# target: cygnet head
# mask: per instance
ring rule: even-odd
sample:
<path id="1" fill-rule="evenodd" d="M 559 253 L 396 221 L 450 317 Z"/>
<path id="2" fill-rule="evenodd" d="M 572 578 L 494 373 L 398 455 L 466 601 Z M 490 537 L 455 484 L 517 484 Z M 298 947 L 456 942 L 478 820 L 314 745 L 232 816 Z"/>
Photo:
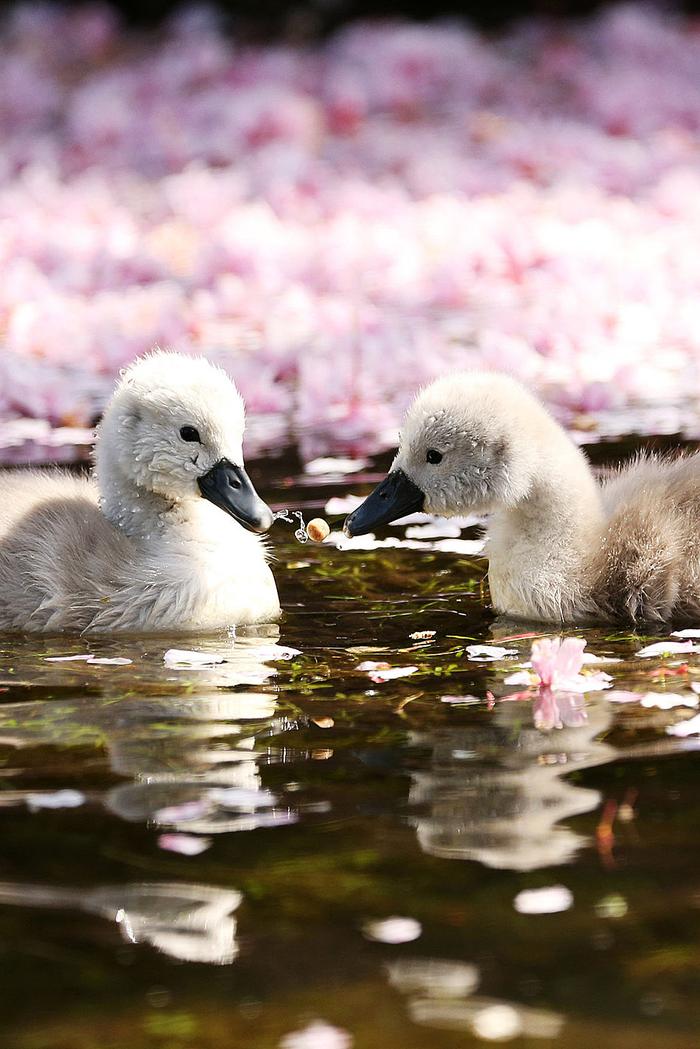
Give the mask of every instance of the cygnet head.
<path id="1" fill-rule="evenodd" d="M 361 535 L 419 509 L 442 516 L 466 513 L 488 514 L 499 508 L 514 506 L 529 493 L 532 482 L 533 459 L 522 428 L 546 421 L 545 425 L 553 424 L 540 404 L 515 380 L 502 374 L 473 372 L 444 376 L 420 391 L 408 411 L 403 424 L 398 451 L 388 476 L 346 520 L 345 529 L 347 535 Z"/>
<path id="2" fill-rule="evenodd" d="M 173 505 L 203 497 L 222 509 L 251 531 L 264 532 L 272 525 L 273 513 L 258 496 L 243 467 L 244 404 L 240 395 L 226 373 L 206 360 L 158 350 L 136 361 L 124 372 L 99 426 L 95 451 L 97 478 L 107 517 L 124 526 L 134 508 L 125 504 L 147 492 Z"/>

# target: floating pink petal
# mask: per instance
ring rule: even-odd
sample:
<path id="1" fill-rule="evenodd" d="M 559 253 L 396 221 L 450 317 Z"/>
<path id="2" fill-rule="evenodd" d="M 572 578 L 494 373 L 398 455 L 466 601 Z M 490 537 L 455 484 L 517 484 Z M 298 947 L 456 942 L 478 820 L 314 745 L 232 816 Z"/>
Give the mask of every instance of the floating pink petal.
<path id="1" fill-rule="evenodd" d="M 544 638 L 533 642 L 531 657 L 532 667 L 539 680 L 539 687 L 578 693 L 610 688 L 611 677 L 602 671 L 591 675 L 583 675 L 579 673 L 583 664 L 583 658 L 586 641 L 578 638 Z"/>

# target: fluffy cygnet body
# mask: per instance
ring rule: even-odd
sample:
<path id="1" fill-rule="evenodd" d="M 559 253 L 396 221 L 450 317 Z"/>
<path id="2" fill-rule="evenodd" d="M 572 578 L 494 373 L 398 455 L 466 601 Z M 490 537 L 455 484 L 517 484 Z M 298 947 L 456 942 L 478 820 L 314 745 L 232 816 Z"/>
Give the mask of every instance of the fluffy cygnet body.
<path id="1" fill-rule="evenodd" d="M 387 478 L 346 521 L 346 533 L 356 536 L 417 509 L 448 516 L 468 512 L 489 515 L 489 587 L 496 610 L 516 617 L 549 622 L 599 621 L 649 623 L 700 617 L 700 453 L 671 460 L 641 456 L 600 486 L 586 458 L 533 395 L 510 377 L 492 373 L 465 373 L 441 378 L 419 394 L 407 413 L 397 455 Z"/>
<path id="2" fill-rule="evenodd" d="M 272 512 L 258 497 L 243 468 L 244 404 L 226 374 L 205 360 L 158 351 L 136 362 L 123 375 L 98 430 L 95 451 L 95 479 L 80 478 L 58 471 L 21 470 L 0 472 L 0 628 L 33 631 L 196 631 L 273 620 L 280 614 L 276 587 L 258 535 L 272 525 Z"/>

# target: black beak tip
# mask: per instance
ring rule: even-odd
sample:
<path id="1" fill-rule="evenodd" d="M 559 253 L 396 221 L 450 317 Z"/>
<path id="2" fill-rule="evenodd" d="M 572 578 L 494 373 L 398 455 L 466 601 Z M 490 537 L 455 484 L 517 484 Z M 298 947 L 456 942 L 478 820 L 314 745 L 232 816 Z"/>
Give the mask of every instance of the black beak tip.
<path id="1" fill-rule="evenodd" d="M 343 525 L 343 532 L 346 537 L 350 538 L 358 534 L 358 533 L 353 530 L 353 526 L 356 516 L 356 511 L 347 516 Z"/>
<path id="2" fill-rule="evenodd" d="M 352 537 L 367 534 L 380 525 L 387 524 L 409 513 L 422 509 L 425 497 L 423 492 L 410 480 L 402 470 L 398 469 L 391 472 L 375 489 L 359 507 L 346 518 L 343 529 L 345 536 Z"/>
<path id="3" fill-rule="evenodd" d="M 263 510 L 262 508 L 260 512 L 258 525 L 255 530 L 260 533 L 265 533 L 269 531 L 274 521 L 274 516 L 270 508 L 265 505 Z"/>
<path id="4" fill-rule="evenodd" d="M 202 496 L 227 513 L 248 530 L 258 533 L 263 533 L 269 530 L 274 520 L 274 516 L 270 508 L 260 499 L 243 467 L 236 465 L 223 458 L 209 472 L 198 479 L 198 483 Z"/>

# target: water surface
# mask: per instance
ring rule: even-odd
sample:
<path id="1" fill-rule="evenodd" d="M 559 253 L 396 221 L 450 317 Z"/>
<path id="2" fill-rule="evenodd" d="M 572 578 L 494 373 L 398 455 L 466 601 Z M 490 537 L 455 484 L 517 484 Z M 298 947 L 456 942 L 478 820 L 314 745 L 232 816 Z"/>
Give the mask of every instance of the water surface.
<path id="1" fill-rule="evenodd" d="M 499 1040 L 527 1046 L 696 1049 L 700 1024 L 700 864 L 697 736 L 673 737 L 667 728 L 697 713 L 693 706 L 611 702 L 604 692 L 590 692 L 579 707 L 544 711 L 536 699 L 502 700 L 517 690 L 503 681 L 529 654 L 533 629 L 493 618 L 485 597 L 483 559 L 443 551 L 394 548 L 346 551 L 295 543 L 290 529 L 278 524 L 274 534 L 276 570 L 286 614 L 279 630 L 231 637 L 82 639 L 17 637 L 0 639 L 0 934 L 3 1044 L 14 1049 L 269 1049 L 318 1020 L 350 1034 L 357 1049 L 447 1049 Z M 619 689 L 692 698 L 691 681 L 700 681 L 700 653 L 642 660 L 634 655 L 649 639 L 607 629 L 578 631 L 596 655 L 622 660 L 605 666 Z M 331 496 L 365 491 L 387 463 L 385 458 L 350 478 L 304 475 L 290 454 L 251 467 L 264 495 L 276 506 L 296 506 L 312 517 Z M 213 652 L 226 661 L 205 669 L 169 669 L 162 658 L 172 646 Z M 469 660 L 464 647 L 473 642 L 504 644 L 518 653 L 488 664 Z M 359 666 L 367 660 L 418 669 L 406 677 L 375 683 Z M 51 657 L 78 654 L 133 660 L 127 665 L 51 662 Z M 169 851 L 174 833 L 207 847 L 195 856 Z M 57 790 L 79 805 L 45 809 Z M 618 445 L 598 448 L 598 460 L 614 459 Z M 546 913 L 519 913 L 528 898 Z M 547 888 L 551 894 L 523 898 L 523 891 Z M 337 1049 L 338 1038 L 313 1047 Z"/>

